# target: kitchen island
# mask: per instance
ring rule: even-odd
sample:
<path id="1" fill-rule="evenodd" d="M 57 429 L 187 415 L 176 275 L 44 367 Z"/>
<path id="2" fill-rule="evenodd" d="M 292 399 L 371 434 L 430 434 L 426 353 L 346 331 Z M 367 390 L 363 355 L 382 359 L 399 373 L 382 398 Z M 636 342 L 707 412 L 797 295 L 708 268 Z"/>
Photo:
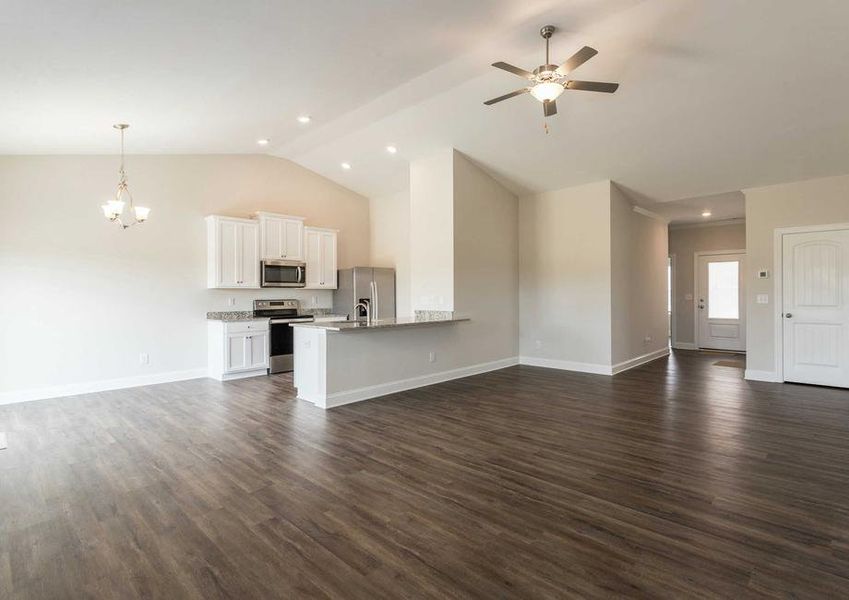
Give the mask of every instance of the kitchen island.
<path id="1" fill-rule="evenodd" d="M 294 323 L 294 381 L 299 399 L 310 401 L 320 408 L 328 408 L 509 366 L 516 362 L 504 361 L 473 365 L 468 364 L 467 334 L 463 331 L 470 319 L 463 317 L 421 317 L 387 319 L 370 322 L 354 321 L 323 323 Z"/>

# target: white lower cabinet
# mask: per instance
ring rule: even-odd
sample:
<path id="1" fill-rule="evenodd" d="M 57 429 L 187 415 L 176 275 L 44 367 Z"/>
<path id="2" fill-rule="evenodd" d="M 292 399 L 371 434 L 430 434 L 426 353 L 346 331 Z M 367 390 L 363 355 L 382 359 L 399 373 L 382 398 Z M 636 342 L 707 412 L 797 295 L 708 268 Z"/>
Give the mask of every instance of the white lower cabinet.
<path id="1" fill-rule="evenodd" d="M 267 320 L 234 321 L 208 321 L 208 365 L 209 377 L 220 380 L 226 380 L 266 374 L 269 366 L 269 324 Z"/>

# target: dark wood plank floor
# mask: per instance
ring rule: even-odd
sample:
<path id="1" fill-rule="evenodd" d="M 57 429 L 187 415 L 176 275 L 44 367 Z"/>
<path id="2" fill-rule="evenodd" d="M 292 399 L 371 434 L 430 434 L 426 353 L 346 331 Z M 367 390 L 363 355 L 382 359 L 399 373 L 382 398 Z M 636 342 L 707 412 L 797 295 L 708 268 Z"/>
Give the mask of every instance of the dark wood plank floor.
<path id="1" fill-rule="evenodd" d="M 202 380 L 0 407 L 0 431 L 7 431 L 9 448 L 0 452 L 0 598 L 292 598 L 835 597 L 849 597 L 849 391 L 742 381 L 741 369 L 713 364 L 726 356 L 681 352 L 612 378 L 525 367 L 516 367 L 323 412 L 294 398 L 286 375 L 223 383 Z"/>

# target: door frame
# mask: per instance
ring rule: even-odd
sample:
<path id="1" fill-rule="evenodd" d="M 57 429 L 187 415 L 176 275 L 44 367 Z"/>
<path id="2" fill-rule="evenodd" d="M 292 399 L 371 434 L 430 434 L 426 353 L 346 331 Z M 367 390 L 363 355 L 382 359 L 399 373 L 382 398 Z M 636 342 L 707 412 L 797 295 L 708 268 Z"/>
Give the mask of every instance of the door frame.
<path id="1" fill-rule="evenodd" d="M 774 321 L 774 356 L 775 382 L 784 382 L 784 365 L 783 312 L 783 239 L 785 235 L 800 233 L 811 233 L 842 230 L 849 230 L 849 223 L 836 223 L 830 224 L 774 228 L 773 233 L 773 293 L 775 298 L 773 315 Z M 747 345 L 749 337 L 747 332 Z"/>
<path id="2" fill-rule="evenodd" d="M 699 343 L 699 311 L 698 306 L 699 284 L 699 259 L 704 256 L 715 256 L 738 254 L 746 256 L 746 249 L 737 249 L 735 250 L 707 250 L 694 252 L 693 285 L 693 316 L 694 338 L 694 345 L 696 350 L 701 350 Z M 747 298 L 742 304 L 747 307 Z M 746 318 L 746 327 L 748 330 L 748 318 Z M 744 279 L 746 275 L 744 271 L 741 275 Z M 747 330 L 746 341 L 748 345 L 748 332 Z M 746 263 L 748 266 L 748 259 Z"/>
<path id="3" fill-rule="evenodd" d="M 673 253 L 668 254 L 669 265 L 671 269 L 671 280 L 670 284 L 671 288 L 670 292 L 671 296 L 670 319 L 669 344 L 670 348 L 675 348 L 677 341 L 677 311 L 676 307 L 677 303 L 676 287 L 677 279 L 677 255 Z"/>

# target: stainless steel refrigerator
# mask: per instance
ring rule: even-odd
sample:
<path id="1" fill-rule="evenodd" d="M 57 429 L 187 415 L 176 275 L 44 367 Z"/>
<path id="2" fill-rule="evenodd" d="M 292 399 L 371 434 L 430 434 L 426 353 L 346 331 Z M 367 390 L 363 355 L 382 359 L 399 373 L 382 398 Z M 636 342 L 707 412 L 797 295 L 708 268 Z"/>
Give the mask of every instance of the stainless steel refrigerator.
<path id="1" fill-rule="evenodd" d="M 355 312 L 354 306 L 361 302 L 368 305 L 373 319 L 384 319 L 396 317 L 395 292 L 395 269 L 387 268 L 357 267 L 338 270 L 338 286 L 333 295 L 333 314 L 348 315 L 350 320 L 366 316 L 362 307 Z"/>

